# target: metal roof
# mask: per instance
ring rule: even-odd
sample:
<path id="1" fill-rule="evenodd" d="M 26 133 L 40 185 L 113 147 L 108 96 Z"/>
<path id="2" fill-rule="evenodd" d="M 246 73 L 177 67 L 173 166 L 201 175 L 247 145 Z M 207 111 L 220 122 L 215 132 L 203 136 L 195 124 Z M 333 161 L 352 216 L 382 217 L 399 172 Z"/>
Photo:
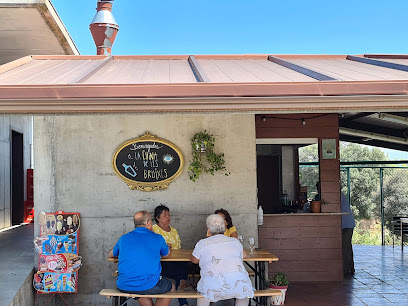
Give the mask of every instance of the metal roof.
<path id="1" fill-rule="evenodd" d="M 392 58 L 376 59 L 370 59 L 369 55 L 363 56 L 308 56 L 282 55 L 278 56 L 266 55 L 212 55 L 196 55 L 194 56 L 32 56 L 22 63 L 18 62 L 0 68 L 0 85 L 22 85 L 87 84 L 158 84 L 217 83 L 223 84 L 234 83 L 300 83 L 304 82 L 315 83 L 325 81 L 341 82 L 384 81 L 408 81 L 408 59 L 404 58 L 396 59 Z"/>
<path id="2" fill-rule="evenodd" d="M 188 111 L 231 111 L 261 113 L 327 112 L 408 111 L 408 56 L 404 55 L 194 55 L 102 56 L 63 56 L 55 55 L 43 56 L 28 56 L 7 64 L 0 66 L 0 112 L 6 113 L 79 112 L 108 111 L 112 112 L 133 111 L 139 112 Z"/>
<path id="3" fill-rule="evenodd" d="M 142 56 L 55 56 L 28 56 L 7 64 L 0 66 L 0 113 L 38 113 L 165 112 L 230 112 L 253 113 L 261 116 L 283 113 L 305 113 L 305 119 L 309 114 L 324 113 L 339 113 L 340 139 L 355 142 L 403 150 L 408 150 L 408 123 L 403 120 L 408 117 L 408 55 L 360 55 L 356 56 L 328 55 L 194 55 Z M 399 117 L 392 122 L 379 118 L 379 112 Z"/>

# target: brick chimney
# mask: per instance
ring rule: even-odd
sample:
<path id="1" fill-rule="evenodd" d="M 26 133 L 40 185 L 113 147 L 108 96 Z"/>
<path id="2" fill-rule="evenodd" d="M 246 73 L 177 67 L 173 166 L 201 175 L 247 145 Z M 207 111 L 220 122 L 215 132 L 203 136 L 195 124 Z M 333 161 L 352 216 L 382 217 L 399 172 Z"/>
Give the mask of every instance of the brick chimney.
<path id="1" fill-rule="evenodd" d="M 112 14 L 112 5 L 115 0 L 97 0 L 97 12 L 95 16 L 90 25 L 90 30 L 92 34 L 95 44 L 97 48 L 97 55 L 110 55 L 112 46 L 116 37 L 119 27 L 116 22 Z"/>

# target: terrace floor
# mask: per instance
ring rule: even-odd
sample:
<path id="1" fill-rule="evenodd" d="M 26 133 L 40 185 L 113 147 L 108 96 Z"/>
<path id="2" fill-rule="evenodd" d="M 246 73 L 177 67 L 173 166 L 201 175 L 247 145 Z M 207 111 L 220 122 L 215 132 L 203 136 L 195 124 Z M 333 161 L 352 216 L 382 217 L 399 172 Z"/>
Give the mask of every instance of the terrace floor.
<path id="1" fill-rule="evenodd" d="M 286 298 L 285 305 L 289 306 L 302 305 L 300 306 L 313 305 L 323 306 L 338 305 L 408 305 L 408 246 L 403 252 L 398 245 L 393 250 L 392 246 L 369 246 L 353 245 L 356 272 L 353 276 L 349 276 L 342 282 L 322 282 L 294 283 L 290 284 Z M 0 233 L 0 305 L 8 305 L 34 266 L 33 223 Z"/>
<path id="2" fill-rule="evenodd" d="M 289 286 L 286 297 L 285 305 L 290 306 L 322 305 L 326 306 L 335 305 L 408 305 L 408 246 L 402 252 L 400 246 L 373 246 L 353 245 L 356 274 L 346 277 L 343 282 L 324 282 L 294 283 Z"/>

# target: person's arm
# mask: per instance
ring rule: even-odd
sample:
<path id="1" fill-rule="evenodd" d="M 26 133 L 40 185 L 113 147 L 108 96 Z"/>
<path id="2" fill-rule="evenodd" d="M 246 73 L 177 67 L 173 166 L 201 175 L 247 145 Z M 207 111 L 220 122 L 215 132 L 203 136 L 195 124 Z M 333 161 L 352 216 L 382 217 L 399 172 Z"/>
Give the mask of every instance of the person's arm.
<path id="1" fill-rule="evenodd" d="M 199 262 L 199 258 L 198 260 L 195 256 L 191 255 L 190 258 L 191 262 L 195 264 L 198 264 Z"/>
<path id="2" fill-rule="evenodd" d="M 164 256 L 161 257 L 163 258 L 169 258 L 171 254 L 171 250 L 172 249 L 168 248 L 168 254 Z"/>
<path id="3" fill-rule="evenodd" d="M 238 234 L 236 230 L 235 226 L 233 226 L 229 229 L 230 231 L 230 237 L 232 237 L 238 239 Z"/>
<path id="4" fill-rule="evenodd" d="M 245 250 L 243 250 L 243 258 L 248 258 L 248 256 Z"/>
<path id="5" fill-rule="evenodd" d="M 167 244 L 164 238 L 160 234 L 160 239 L 161 247 L 160 252 L 161 258 L 169 258 L 171 253 L 171 250 Z M 164 255 L 165 254 L 167 255 Z"/>
<path id="6" fill-rule="evenodd" d="M 200 240 L 196 245 L 190 257 L 190 261 L 195 264 L 197 264 L 199 263 L 199 259 L 201 256 L 201 250 L 200 245 L 201 247 L 201 241 L 203 240 Z"/>
<path id="7" fill-rule="evenodd" d="M 111 258 L 115 258 L 119 256 L 119 246 L 122 239 L 122 237 L 121 237 L 114 247 L 113 249 L 109 250 L 109 257 Z"/>

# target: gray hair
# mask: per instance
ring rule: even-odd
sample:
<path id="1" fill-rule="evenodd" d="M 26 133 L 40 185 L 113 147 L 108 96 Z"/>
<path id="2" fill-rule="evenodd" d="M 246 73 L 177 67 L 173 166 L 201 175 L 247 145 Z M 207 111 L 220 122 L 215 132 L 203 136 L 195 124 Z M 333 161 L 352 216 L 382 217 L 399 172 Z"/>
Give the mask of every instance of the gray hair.
<path id="1" fill-rule="evenodd" d="M 145 211 L 138 211 L 134 216 L 134 224 L 135 228 L 140 227 L 144 227 L 146 226 L 148 221 L 151 220 L 151 216 L 149 212 Z"/>
<path id="2" fill-rule="evenodd" d="M 210 231 L 211 235 L 222 234 L 224 234 L 225 230 L 225 225 L 224 220 L 221 215 L 215 214 L 211 214 L 213 215 L 208 216 L 206 220 L 206 224 L 209 231 Z"/>

